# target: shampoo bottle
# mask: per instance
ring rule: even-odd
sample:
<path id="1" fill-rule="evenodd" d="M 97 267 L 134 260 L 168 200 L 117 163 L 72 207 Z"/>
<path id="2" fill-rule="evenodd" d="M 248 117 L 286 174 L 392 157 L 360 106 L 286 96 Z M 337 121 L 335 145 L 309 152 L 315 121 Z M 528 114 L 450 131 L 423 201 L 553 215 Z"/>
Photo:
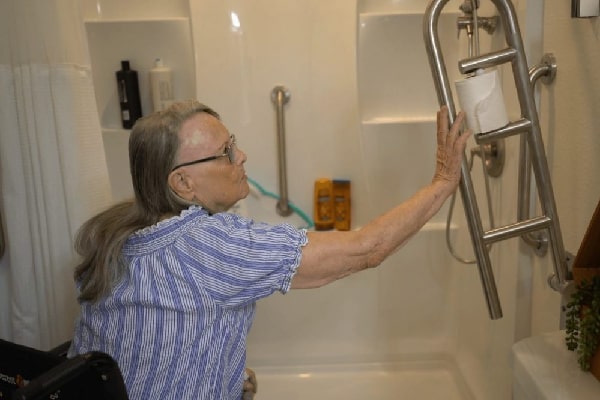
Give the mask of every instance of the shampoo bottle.
<path id="1" fill-rule="evenodd" d="M 328 178 L 320 178 L 315 181 L 314 186 L 314 198 L 313 211 L 315 230 L 329 230 L 334 228 L 334 214 L 333 191 L 333 182 Z"/>
<path id="2" fill-rule="evenodd" d="M 351 182 L 348 180 L 334 179 L 332 187 L 333 187 L 334 215 L 334 226 L 336 230 L 345 231 L 350 230 L 351 226 Z"/>
<path id="3" fill-rule="evenodd" d="M 154 111 L 164 110 L 166 108 L 173 102 L 172 77 L 171 68 L 164 66 L 163 62 L 161 58 L 156 58 L 154 67 L 149 71 L 151 95 Z"/>
<path id="4" fill-rule="evenodd" d="M 137 72 L 130 68 L 130 64 L 128 60 L 121 61 L 121 70 L 116 72 L 116 76 L 118 87 L 118 92 L 120 105 L 122 125 L 124 129 L 131 129 L 137 119 L 141 117 L 142 113 Z"/>

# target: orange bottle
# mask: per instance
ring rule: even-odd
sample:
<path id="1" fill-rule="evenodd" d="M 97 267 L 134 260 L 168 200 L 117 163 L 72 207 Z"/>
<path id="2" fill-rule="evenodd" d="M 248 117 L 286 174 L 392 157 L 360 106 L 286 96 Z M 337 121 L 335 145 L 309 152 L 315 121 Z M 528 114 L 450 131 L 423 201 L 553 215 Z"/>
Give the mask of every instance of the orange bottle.
<path id="1" fill-rule="evenodd" d="M 334 211 L 334 229 L 342 231 L 346 231 L 351 229 L 351 184 L 349 180 L 333 180 L 333 187 Z"/>
<path id="2" fill-rule="evenodd" d="M 316 230 L 329 230 L 334 228 L 334 214 L 333 191 L 333 184 L 331 180 L 327 178 L 320 178 L 315 181 L 314 186 L 314 192 L 313 217 Z"/>

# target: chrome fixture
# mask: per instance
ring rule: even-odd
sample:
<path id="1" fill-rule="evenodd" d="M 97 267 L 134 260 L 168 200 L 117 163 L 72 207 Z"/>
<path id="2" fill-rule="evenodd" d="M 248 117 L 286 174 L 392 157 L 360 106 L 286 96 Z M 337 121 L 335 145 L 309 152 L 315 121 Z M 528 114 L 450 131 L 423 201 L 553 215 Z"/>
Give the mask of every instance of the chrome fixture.
<path id="1" fill-rule="evenodd" d="M 483 29 L 490 35 L 494 33 L 498 22 L 499 16 L 489 17 L 478 17 L 479 0 L 466 0 L 459 8 L 466 15 L 458 18 L 457 25 L 460 34 L 460 29 L 466 29 L 468 38 L 468 58 L 476 57 L 480 55 L 479 28 Z M 498 140 L 480 145 L 481 149 L 477 150 L 474 154 L 478 155 L 482 158 L 487 174 L 492 177 L 499 177 L 502 172 L 504 164 L 504 144 L 502 140 Z M 484 175 L 487 184 L 488 175 Z"/>
<path id="2" fill-rule="evenodd" d="M 531 161 L 526 137 L 521 134 L 520 141 L 520 152 L 519 161 L 518 204 L 517 217 L 519 221 L 529 219 L 530 214 L 530 210 L 531 171 Z M 555 58 L 553 54 L 549 53 L 544 55 L 540 64 L 529 69 L 529 74 L 531 86 L 534 87 L 538 80 L 545 84 L 551 84 L 555 79 L 557 67 Z M 548 236 L 546 231 L 529 232 L 522 236 L 523 241 L 528 245 L 533 248 L 536 254 L 541 257 L 547 253 L 548 247 Z"/>
<path id="3" fill-rule="evenodd" d="M 490 143 L 481 144 L 478 148 L 471 149 L 471 154 L 480 156 L 483 161 L 486 173 L 491 177 L 499 177 L 503 171 L 505 156 L 505 150 L 504 141 L 502 140 L 497 140 Z"/>
<path id="4" fill-rule="evenodd" d="M 490 17 L 479 17 L 475 20 L 469 16 L 462 16 L 457 18 L 457 25 L 459 32 L 463 29 L 467 31 L 467 34 L 473 34 L 474 30 L 474 25 L 477 24 L 479 28 L 483 29 L 489 34 L 494 34 L 498 21 L 498 16 Z"/>
<path id="5" fill-rule="evenodd" d="M 291 215 L 293 211 L 289 204 L 287 182 L 285 131 L 284 106 L 289 102 L 291 95 L 287 88 L 283 86 L 275 86 L 271 93 L 271 99 L 276 108 L 277 133 L 278 141 L 278 156 L 279 185 L 280 195 L 276 207 L 277 213 L 281 216 L 287 216 Z"/>
<path id="6" fill-rule="evenodd" d="M 465 15 L 458 18 L 457 24 L 459 35 L 462 29 L 466 30 L 468 35 L 475 35 L 475 44 L 479 45 L 478 38 L 479 33 L 478 29 L 481 28 L 485 30 L 490 35 L 494 33 L 498 22 L 498 16 L 488 17 L 480 17 L 476 14 L 480 4 L 480 0 L 465 0 L 460 6 L 459 8 Z"/>
<path id="7" fill-rule="evenodd" d="M 514 223 L 484 231 L 478 209 L 467 160 L 463 160 L 461 175 L 460 190 L 489 313 L 491 319 L 497 319 L 503 316 L 487 247 L 492 243 L 542 230 L 548 231 L 554 266 L 554 274 L 549 281 L 553 289 L 562 292 L 567 286 L 568 271 L 567 258 L 563 243 L 546 156 L 543 144 L 533 91 L 519 27 L 514 7 L 509 0 L 492 0 L 498 11 L 503 25 L 507 48 L 498 51 L 461 60 L 457 66 L 462 74 L 469 74 L 480 68 L 483 69 L 507 63 L 511 64 L 520 106 L 521 116 L 518 120 L 510 122 L 507 126 L 488 132 L 477 133 L 474 140 L 479 144 L 485 144 L 495 140 L 519 134 L 525 137 L 528 150 L 531 154 L 531 161 L 543 214 L 536 217 L 524 219 L 520 218 Z M 449 0 L 432 0 L 428 6 L 424 18 L 424 39 L 439 103 L 448 107 L 450 123 L 454 122 L 456 111 L 437 32 L 438 19 L 443 8 Z"/>

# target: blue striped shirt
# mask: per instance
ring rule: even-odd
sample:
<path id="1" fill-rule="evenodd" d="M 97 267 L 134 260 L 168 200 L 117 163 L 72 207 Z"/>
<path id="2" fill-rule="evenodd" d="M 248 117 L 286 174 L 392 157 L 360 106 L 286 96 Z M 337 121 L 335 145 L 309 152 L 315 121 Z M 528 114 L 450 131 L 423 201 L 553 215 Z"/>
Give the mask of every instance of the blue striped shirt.
<path id="1" fill-rule="evenodd" d="M 290 289 L 292 278 L 300 262 L 302 248 L 307 242 L 306 232 L 287 224 L 273 225 L 258 223 L 235 214 L 225 213 L 210 215 L 202 208 L 194 206 L 179 215 L 134 233 L 126 242 L 123 251 L 127 266 L 125 274 L 109 295 L 94 303 L 82 302 L 69 356 L 94 350 L 109 353 L 118 363 L 131 399 L 241 399 L 246 355 L 246 338 L 253 320 L 256 301 L 278 291 L 285 293 Z"/>

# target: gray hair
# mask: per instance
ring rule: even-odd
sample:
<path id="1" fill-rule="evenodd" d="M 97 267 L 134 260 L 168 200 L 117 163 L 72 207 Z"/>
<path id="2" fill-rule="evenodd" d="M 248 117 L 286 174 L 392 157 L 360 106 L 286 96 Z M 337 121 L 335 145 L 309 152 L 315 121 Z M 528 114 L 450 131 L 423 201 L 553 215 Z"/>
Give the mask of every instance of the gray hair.
<path id="1" fill-rule="evenodd" d="M 178 213 L 190 205 L 187 201 L 176 195 L 170 188 L 168 184 L 168 177 L 176 162 L 180 144 L 178 134 L 183 123 L 192 116 L 199 113 L 207 113 L 219 119 L 219 115 L 213 110 L 207 106 L 194 100 L 175 103 L 165 110 L 153 113 L 138 120 L 133 128 L 129 141 L 129 153 L 131 177 L 136 201 L 141 210 L 147 213 L 150 219 L 173 213 Z"/>
<path id="2" fill-rule="evenodd" d="M 129 145 L 130 170 L 134 192 L 134 199 L 117 204 L 86 221 L 78 231 L 75 240 L 75 250 L 84 258 L 76 268 L 74 276 L 79 285 L 79 301 L 96 301 L 114 286 L 123 274 L 125 267 L 122 261 L 121 253 L 124 243 L 133 232 L 156 223 L 166 215 L 177 215 L 183 210 L 189 207 L 190 203 L 175 194 L 168 185 L 168 177 L 177 160 L 180 143 L 178 134 L 184 121 L 199 113 L 206 113 L 220 119 L 219 114 L 207 106 L 195 100 L 190 100 L 175 103 L 165 110 L 156 112 L 137 120 L 130 134 Z"/>

